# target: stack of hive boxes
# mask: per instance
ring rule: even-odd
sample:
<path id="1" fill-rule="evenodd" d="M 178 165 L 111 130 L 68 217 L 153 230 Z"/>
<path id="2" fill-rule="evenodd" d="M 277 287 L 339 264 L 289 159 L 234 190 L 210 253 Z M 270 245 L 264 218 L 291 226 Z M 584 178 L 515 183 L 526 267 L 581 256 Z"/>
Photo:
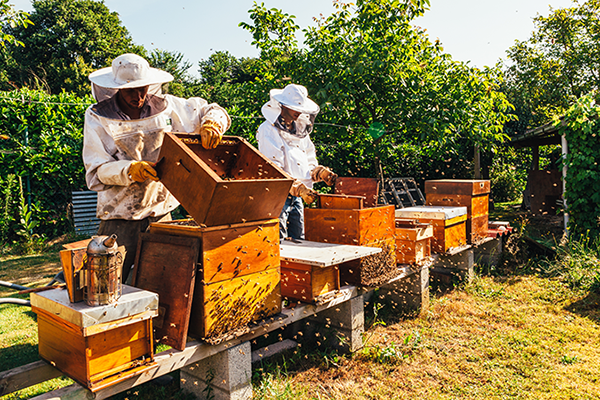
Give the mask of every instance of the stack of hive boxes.
<path id="1" fill-rule="evenodd" d="M 246 329 L 249 323 L 281 311 L 278 216 L 293 182 L 278 167 L 265 158 L 243 138 L 225 136 L 216 149 L 205 150 L 195 135 L 168 133 L 165 138 L 156 168 L 161 181 L 194 219 L 151 224 L 149 231 L 140 240 L 134 272 L 135 286 L 160 293 L 162 315 L 158 324 L 157 338 L 176 348 L 183 348 L 186 334 L 215 343 L 228 335 Z M 184 264 L 183 269 L 192 269 L 194 274 L 184 273 L 176 287 L 164 288 L 163 279 L 170 279 L 164 271 L 173 270 L 179 259 Z"/>
<path id="2" fill-rule="evenodd" d="M 341 264 L 340 269 L 340 279 L 342 284 L 349 284 L 363 286 L 377 286 L 387 282 L 398 275 L 398 269 L 396 263 L 396 252 L 394 214 L 394 205 L 384 206 L 364 207 L 365 196 L 339 195 L 319 195 L 319 208 L 307 208 L 304 213 L 305 219 L 305 238 L 310 241 L 383 248 L 382 252 L 378 254 Z"/>
<path id="3" fill-rule="evenodd" d="M 468 244 L 476 244 L 487 237 L 490 184 L 490 180 L 455 180 L 448 179 L 444 180 L 431 180 L 425 182 L 426 203 L 430 206 L 453 206 L 451 207 L 463 206 L 467 208 L 466 236 Z"/>

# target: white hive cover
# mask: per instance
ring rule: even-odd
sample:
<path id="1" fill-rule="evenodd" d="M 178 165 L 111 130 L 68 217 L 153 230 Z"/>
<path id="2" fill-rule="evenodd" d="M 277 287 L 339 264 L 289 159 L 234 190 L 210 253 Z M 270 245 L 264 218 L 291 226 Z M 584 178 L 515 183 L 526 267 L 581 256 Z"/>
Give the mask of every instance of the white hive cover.
<path id="1" fill-rule="evenodd" d="M 446 206 L 416 206 L 414 207 L 409 207 L 395 210 L 395 217 L 399 218 L 428 219 L 440 219 L 447 220 L 467 214 L 467 207 L 463 206 L 458 207 Z"/>

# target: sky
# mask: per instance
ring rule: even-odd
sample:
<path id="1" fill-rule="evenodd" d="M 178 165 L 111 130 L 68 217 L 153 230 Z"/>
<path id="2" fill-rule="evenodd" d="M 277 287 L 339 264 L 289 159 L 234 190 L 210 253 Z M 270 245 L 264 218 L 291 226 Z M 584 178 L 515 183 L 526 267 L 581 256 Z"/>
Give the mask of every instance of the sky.
<path id="1" fill-rule="evenodd" d="M 118 13 L 123 25 L 127 28 L 136 44 L 140 44 L 150 51 L 157 49 L 180 52 L 193 66 L 189 72 L 196 74 L 198 61 L 208 58 L 215 50 L 227 50 L 237 58 L 258 56 L 258 50 L 251 45 L 252 39 L 250 33 L 237 26 L 242 21 L 251 22 L 248 11 L 253 5 L 254 0 L 220 0 L 216 1 L 180 0 L 105 0 L 106 7 Z M 572 6 L 572 0 L 431 0 L 431 6 L 424 16 L 415 20 L 413 24 L 426 28 L 431 40 L 440 39 L 446 53 L 451 54 L 454 60 L 467 62 L 475 67 L 493 66 L 517 40 L 527 40 L 534 29 L 533 19 L 537 14 L 548 15 L 551 5 L 554 9 Z M 332 0 L 257 0 L 269 8 L 278 8 L 288 14 L 296 16 L 296 22 L 301 28 L 316 25 L 313 18 L 321 15 L 328 16 L 335 11 Z M 31 0 L 11 0 L 17 9 L 32 11 Z"/>

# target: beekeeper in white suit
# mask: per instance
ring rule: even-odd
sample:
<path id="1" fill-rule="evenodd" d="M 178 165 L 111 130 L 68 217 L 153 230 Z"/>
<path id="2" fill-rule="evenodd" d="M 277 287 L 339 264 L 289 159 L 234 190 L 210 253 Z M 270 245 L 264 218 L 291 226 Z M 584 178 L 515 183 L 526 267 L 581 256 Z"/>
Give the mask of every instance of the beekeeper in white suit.
<path id="1" fill-rule="evenodd" d="M 95 71 L 88 77 L 92 83 L 92 91 L 98 103 L 89 107 L 85 114 L 83 154 L 88 189 L 98 191 L 97 215 L 101 220 L 98 235 L 118 234 L 118 244 L 126 247 L 127 253 L 123 267 L 123 281 L 126 280 L 135 258 L 139 233 L 145 231 L 151 222 L 170 219 L 170 212 L 178 206 L 178 202 L 159 180 L 153 166 L 157 160 L 165 132 L 174 131 L 200 134 L 203 147 L 211 149 L 217 146 L 224 132 L 229 128 L 231 121 L 226 111 L 217 104 L 208 104 L 206 100 L 199 98 L 184 99 L 161 94 L 162 85 L 173 80 L 173 76 L 166 72 L 150 67 L 146 59 L 134 54 L 125 54 L 113 59 L 112 66 Z"/>
<path id="2" fill-rule="evenodd" d="M 295 180 L 280 216 L 280 238 L 304 239 L 304 210 L 303 199 L 308 205 L 316 199 L 317 193 L 312 189 L 314 182 L 324 181 L 329 187 L 335 183 L 337 175 L 327 168 L 318 164 L 316 157 L 315 147 L 310 138 L 316 116 L 320 110 L 318 105 L 308 97 L 307 89 L 303 86 L 295 84 L 291 84 L 282 89 L 271 89 L 270 94 L 270 101 L 263 106 L 261 111 L 266 120 L 259 128 L 257 134 L 257 139 L 260 152 L 280 167 Z"/>

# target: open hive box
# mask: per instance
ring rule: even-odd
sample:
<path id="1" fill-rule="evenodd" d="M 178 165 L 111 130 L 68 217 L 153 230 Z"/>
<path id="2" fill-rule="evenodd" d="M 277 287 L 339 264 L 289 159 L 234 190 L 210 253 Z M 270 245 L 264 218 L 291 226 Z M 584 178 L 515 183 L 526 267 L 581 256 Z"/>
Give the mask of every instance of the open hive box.
<path id="1" fill-rule="evenodd" d="M 360 196 L 334 195 L 319 195 L 319 208 L 308 208 L 304 209 L 305 223 L 305 234 L 306 240 L 320 242 L 375 247 L 383 248 L 381 253 L 345 263 L 340 265 L 340 279 L 342 284 L 351 284 L 365 286 L 377 286 L 386 282 L 398 275 L 398 269 L 396 265 L 395 244 L 394 205 L 363 208 L 364 197 Z"/>
<path id="2" fill-rule="evenodd" d="M 463 246 L 466 245 L 466 224 L 467 216 L 466 207 L 419 206 L 394 210 L 396 218 L 407 219 L 411 219 L 421 223 L 430 224 L 433 226 L 433 235 L 431 245 L 432 252 L 441 254 L 445 254 Z"/>
<path id="3" fill-rule="evenodd" d="M 446 179 L 444 180 L 435 180 L 425 181 L 426 204 L 430 206 L 452 206 L 450 207 L 465 206 L 467 209 L 466 236 L 468 244 L 476 243 L 487 237 L 488 225 L 490 180 L 462 180 Z"/>
<path id="4" fill-rule="evenodd" d="M 226 136 L 215 149 L 205 150 L 198 135 L 179 133 L 166 133 L 156 168 L 161 181 L 194 219 L 150 224 L 149 233 L 142 234 L 138 247 L 134 273 L 135 285 L 160 294 L 160 316 L 157 321 L 157 339 L 180 350 L 184 348 L 187 335 L 216 343 L 228 336 L 245 331 L 248 323 L 281 312 L 278 217 L 294 180 L 242 138 Z"/>
<path id="5" fill-rule="evenodd" d="M 216 226 L 277 218 L 285 202 L 293 181 L 276 165 L 266 158 L 243 138 L 226 136 L 215 149 L 207 150 L 202 146 L 198 135 L 179 133 L 166 133 L 159 156 L 156 169 L 161 181 L 199 225 Z"/>
<path id="6" fill-rule="evenodd" d="M 396 219 L 395 223 L 396 229 L 396 258 L 398 264 L 420 264 L 428 260 L 431 255 L 431 240 L 434 234 L 432 225 L 427 223 L 420 223 L 414 220 L 406 219 Z"/>

